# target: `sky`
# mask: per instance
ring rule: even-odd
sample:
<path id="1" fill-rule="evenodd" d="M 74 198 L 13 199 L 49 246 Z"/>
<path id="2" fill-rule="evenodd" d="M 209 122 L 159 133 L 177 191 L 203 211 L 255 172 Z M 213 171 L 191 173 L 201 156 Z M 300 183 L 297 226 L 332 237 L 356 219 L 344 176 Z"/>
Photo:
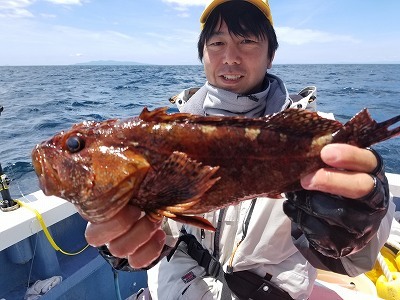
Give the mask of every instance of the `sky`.
<path id="1" fill-rule="evenodd" d="M 65 65 L 103 60 L 164 65 L 187 65 L 200 64 L 197 55 L 197 41 L 200 30 L 199 18 L 208 0 L 0 0 L 0 65 Z M 400 63 L 400 0 L 269 0 L 279 44 L 274 63 L 278 64 L 329 63 Z"/>

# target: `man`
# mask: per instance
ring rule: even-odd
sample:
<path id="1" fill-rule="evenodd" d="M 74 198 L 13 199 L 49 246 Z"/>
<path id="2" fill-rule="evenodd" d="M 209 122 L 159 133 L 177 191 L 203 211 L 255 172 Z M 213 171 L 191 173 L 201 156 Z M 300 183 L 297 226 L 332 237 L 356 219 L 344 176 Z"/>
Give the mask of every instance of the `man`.
<path id="1" fill-rule="evenodd" d="M 381 160 L 374 150 L 357 148 L 353 146 L 336 144 L 324 147 L 321 153 L 321 159 L 332 168 L 321 169 L 301 179 L 304 190 L 287 194 L 287 201 L 265 198 L 242 202 L 219 211 L 209 213 L 204 216 L 218 229 L 215 234 L 190 226 L 183 226 L 171 221 L 155 223 L 146 218 L 140 218 L 142 212 L 131 206 L 117 214 L 112 220 L 102 224 L 89 224 L 86 233 L 87 241 L 96 247 L 107 244 L 109 249 L 102 247 L 100 252 L 112 262 L 118 261 L 119 267 L 126 268 L 117 257 L 126 258 L 132 268 L 148 268 L 148 282 L 151 299 L 307 299 L 311 293 L 316 274 L 315 267 L 355 276 L 372 268 L 379 251 L 388 237 L 394 206 L 391 202 Z M 184 112 L 206 115 L 243 115 L 247 117 L 258 117 L 294 106 L 281 79 L 265 72 L 270 68 L 278 45 L 267 0 L 239 1 L 210 1 L 201 17 L 202 30 L 198 44 L 199 56 L 204 65 L 207 83 L 179 109 Z M 177 244 L 177 238 L 181 233 L 182 237 Z M 169 253 L 168 259 L 162 256 Z M 159 263 L 152 267 L 160 259 Z"/>

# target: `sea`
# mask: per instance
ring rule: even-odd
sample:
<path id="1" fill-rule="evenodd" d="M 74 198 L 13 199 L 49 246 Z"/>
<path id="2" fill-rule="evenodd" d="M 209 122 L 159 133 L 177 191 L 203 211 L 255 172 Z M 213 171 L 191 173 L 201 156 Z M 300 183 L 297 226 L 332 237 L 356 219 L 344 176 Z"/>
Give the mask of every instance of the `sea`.
<path id="1" fill-rule="evenodd" d="M 171 112 L 177 112 L 176 107 L 167 100 L 185 88 L 201 86 L 205 81 L 202 65 L 183 66 L 128 65 L 102 66 L 67 65 L 69 66 L 0 66 L 0 104 L 4 109 L 0 116 L 0 163 L 5 174 L 11 179 L 10 186 L 11 195 L 16 198 L 39 190 L 38 181 L 31 164 L 31 152 L 36 144 L 49 138 L 57 132 L 67 129 L 73 124 L 87 120 L 104 120 L 112 118 L 125 118 L 138 115 L 144 107 L 152 108 L 168 106 Z M 274 65 L 269 72 L 283 78 L 290 93 L 297 93 L 303 88 L 310 85 L 317 86 L 318 92 L 318 111 L 333 112 L 337 120 L 345 122 L 364 108 L 368 108 L 373 118 L 379 122 L 400 114 L 400 65 L 374 64 L 285 65 Z M 380 143 L 375 147 L 384 158 L 387 172 L 400 173 L 400 137 Z"/>

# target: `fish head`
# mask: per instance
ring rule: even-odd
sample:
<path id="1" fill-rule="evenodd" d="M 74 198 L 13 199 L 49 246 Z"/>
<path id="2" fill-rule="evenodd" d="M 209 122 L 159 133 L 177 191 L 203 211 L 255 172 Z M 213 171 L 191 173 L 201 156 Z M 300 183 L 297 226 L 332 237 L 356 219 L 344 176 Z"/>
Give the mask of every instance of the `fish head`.
<path id="1" fill-rule="evenodd" d="M 90 222 L 102 222 L 109 219 L 122 209 L 136 193 L 150 166 L 147 160 L 132 147 L 124 146 L 121 139 L 116 139 L 114 132 L 116 121 L 110 120 L 101 123 L 91 122 L 85 122 L 75 125 L 68 131 L 59 133 L 50 139 L 39 144 L 32 150 L 32 160 L 35 171 L 39 179 L 39 185 L 45 194 L 57 196 L 75 204 L 80 214 Z"/>

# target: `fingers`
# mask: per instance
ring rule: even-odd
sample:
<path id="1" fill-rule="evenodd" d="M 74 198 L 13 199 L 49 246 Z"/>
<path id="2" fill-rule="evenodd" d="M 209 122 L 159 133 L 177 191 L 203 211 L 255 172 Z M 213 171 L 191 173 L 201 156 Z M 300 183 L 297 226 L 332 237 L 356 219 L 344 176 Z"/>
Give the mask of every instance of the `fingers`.
<path id="1" fill-rule="evenodd" d="M 96 224 L 89 223 L 86 229 L 85 235 L 87 240 L 90 245 L 97 247 L 107 244 L 108 249 L 113 256 L 123 258 L 127 258 L 130 265 L 134 268 L 142 268 L 147 266 L 159 257 L 165 243 L 166 234 L 160 227 L 162 222 L 154 222 L 146 217 L 141 217 L 141 211 L 136 207 L 128 205 L 109 221 Z"/>
<path id="2" fill-rule="evenodd" d="M 145 217 L 143 217 L 134 224 L 128 232 L 110 241 L 108 244 L 109 251 L 115 256 L 123 258 L 126 257 L 130 265 L 134 268 L 139 268 L 146 267 L 159 257 L 165 243 L 166 235 L 164 231 L 160 228 L 161 222 L 156 223 Z"/>
<path id="3" fill-rule="evenodd" d="M 357 199 L 363 197 L 368 194 L 373 190 L 375 182 L 369 174 L 349 172 L 333 169 L 325 168 L 307 175 L 301 179 L 302 188 L 309 190 L 315 190 L 323 192 L 341 196 L 352 199 Z"/>
<path id="4" fill-rule="evenodd" d="M 160 228 L 161 223 L 159 222 L 155 223 L 146 217 L 143 217 L 134 224 L 125 234 L 118 237 L 109 242 L 108 247 L 112 254 L 118 257 L 124 257 L 135 252 L 146 244 L 148 248 L 159 248 L 155 244 L 160 244 L 165 240 L 165 235 L 161 236 L 157 231 L 162 231 Z M 157 238 L 161 238 L 162 241 L 159 240 L 153 241 Z"/>
<path id="5" fill-rule="evenodd" d="M 324 147 L 321 152 L 321 159 L 332 168 L 324 168 L 307 175 L 301 179 L 301 183 L 304 189 L 313 190 L 317 190 L 323 192 L 342 196 L 348 198 L 355 199 L 360 198 L 370 193 L 373 189 L 375 184 L 373 179 L 368 173 L 372 172 L 376 167 L 378 163 L 374 154 L 368 150 L 345 144 L 331 144 Z"/>
<path id="6" fill-rule="evenodd" d="M 152 263 L 155 259 L 159 257 L 164 246 L 166 234 L 162 229 L 157 230 L 149 241 L 136 250 L 134 254 L 128 255 L 128 261 L 131 266 L 135 268 L 141 268 L 146 267 Z"/>
<path id="7" fill-rule="evenodd" d="M 346 144 L 330 144 L 321 149 L 321 157 L 323 161 L 331 167 L 353 171 L 369 173 L 373 171 L 377 167 L 378 162 L 375 156 L 371 151 Z"/>
<path id="8" fill-rule="evenodd" d="M 85 236 L 88 243 L 93 246 L 96 247 L 103 245 L 107 243 L 111 240 L 127 232 L 140 217 L 141 213 L 140 209 L 131 205 L 127 205 L 126 207 L 119 212 L 113 218 L 108 221 L 94 224 L 90 223 L 88 225 L 85 232 Z"/>

